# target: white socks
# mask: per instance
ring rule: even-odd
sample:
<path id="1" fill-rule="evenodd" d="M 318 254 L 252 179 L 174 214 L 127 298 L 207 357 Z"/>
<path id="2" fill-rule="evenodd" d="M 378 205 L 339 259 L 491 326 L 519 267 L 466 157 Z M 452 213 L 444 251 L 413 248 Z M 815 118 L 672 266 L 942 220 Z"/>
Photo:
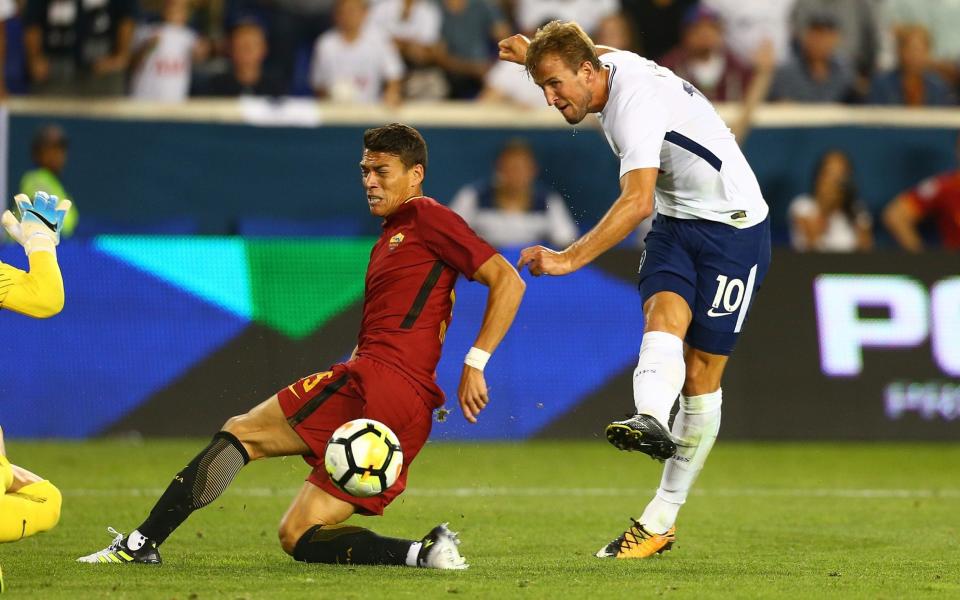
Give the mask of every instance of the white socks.
<path id="1" fill-rule="evenodd" d="M 649 503 L 639 521 L 652 533 L 664 533 L 674 526 L 678 513 L 715 442 L 720 426 L 722 389 L 714 392 L 692 397 L 681 396 L 681 407 L 673 425 L 672 434 L 678 442 L 677 454 L 666 462 L 660 485 L 653 500 Z"/>
<path id="2" fill-rule="evenodd" d="M 422 542 L 418 541 L 416 542 L 412 542 L 408 551 L 405 561 L 406 566 L 411 567 L 418 567 L 418 556 L 420 551 L 422 547 Z"/>
<path id="3" fill-rule="evenodd" d="M 675 401 L 683 386 L 685 375 L 685 365 L 683 353 L 683 343 L 680 338 L 665 332 L 651 331 L 643 334 L 638 364 L 634 372 L 633 385 L 635 403 L 638 414 L 645 414 L 653 416 L 666 428 L 669 420 L 669 415 Z"/>

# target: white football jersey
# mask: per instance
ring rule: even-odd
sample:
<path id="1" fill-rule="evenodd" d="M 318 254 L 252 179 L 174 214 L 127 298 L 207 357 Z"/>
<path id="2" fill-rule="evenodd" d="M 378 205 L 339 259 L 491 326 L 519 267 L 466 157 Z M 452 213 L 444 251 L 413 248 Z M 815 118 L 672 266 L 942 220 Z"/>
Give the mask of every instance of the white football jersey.
<path id="1" fill-rule="evenodd" d="M 655 191 L 656 207 L 659 213 L 676 218 L 701 219 L 726 223 L 739 228 L 749 227 L 763 221 L 769 212 L 755 176 L 729 129 L 711 104 L 696 88 L 667 69 L 632 52 L 619 51 L 602 54 L 599 59 L 609 70 L 609 96 L 603 111 L 598 115 L 608 142 L 620 161 L 620 176 L 639 168 L 659 168 L 659 174 Z"/>

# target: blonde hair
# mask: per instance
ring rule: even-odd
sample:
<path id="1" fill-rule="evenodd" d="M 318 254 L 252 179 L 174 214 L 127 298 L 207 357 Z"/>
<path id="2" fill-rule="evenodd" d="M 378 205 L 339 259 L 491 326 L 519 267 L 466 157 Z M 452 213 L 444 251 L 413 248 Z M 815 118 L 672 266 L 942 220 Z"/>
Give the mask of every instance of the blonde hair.
<path id="1" fill-rule="evenodd" d="M 539 28 L 528 46 L 525 61 L 525 67 L 531 77 L 535 77 L 535 71 L 540 62 L 548 55 L 553 55 L 559 58 L 567 67 L 576 72 L 584 62 L 590 62 L 598 71 L 601 67 L 594 42 L 577 23 L 555 20 Z"/>

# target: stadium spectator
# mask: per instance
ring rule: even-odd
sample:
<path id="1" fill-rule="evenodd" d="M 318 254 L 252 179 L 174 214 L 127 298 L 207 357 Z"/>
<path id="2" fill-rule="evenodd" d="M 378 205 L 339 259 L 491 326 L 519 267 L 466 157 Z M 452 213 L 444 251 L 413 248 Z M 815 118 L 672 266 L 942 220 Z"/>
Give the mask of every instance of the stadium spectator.
<path id="1" fill-rule="evenodd" d="M 726 47 L 723 35 L 723 27 L 718 14 L 704 6 L 695 6 L 690 9 L 683 19 L 683 31 L 680 45 L 662 58 L 660 63 L 694 85 L 709 99 L 716 102 L 741 101 L 745 96 L 751 74 L 750 69 L 739 61 Z"/>
<path id="2" fill-rule="evenodd" d="M 447 96 L 447 84 L 442 71 L 435 66 L 435 50 L 439 41 L 442 18 L 440 7 L 433 0 L 381 0 L 370 7 L 369 22 L 389 34 L 403 59 L 406 67 L 406 76 L 403 82 L 404 97 L 414 99 L 441 99 Z"/>
<path id="3" fill-rule="evenodd" d="M 701 4 L 717 12 L 723 22 L 728 46 L 741 63 L 752 66 L 752 61 L 765 43 L 771 44 L 775 61 L 778 65 L 785 63 L 790 57 L 790 40 L 789 17 L 795 0 L 702 0 Z"/>
<path id="4" fill-rule="evenodd" d="M 960 168 L 930 178 L 922 182 L 917 186 L 900 194 L 885 207 L 883 214 L 883 222 L 902 249 L 912 252 L 924 251 L 924 241 L 919 229 L 920 224 L 926 221 L 932 221 L 936 226 L 942 247 L 952 250 L 960 250 Z M 957 155 L 960 160 L 960 138 L 958 138 Z"/>
<path id="5" fill-rule="evenodd" d="M 621 6 L 618 0 L 515 0 L 515 22 L 521 31 L 534 31 L 542 24 L 556 19 L 576 22 L 589 34 L 595 34 L 598 25 L 603 18 L 619 11 Z"/>
<path id="6" fill-rule="evenodd" d="M 490 69 L 484 77 L 484 86 L 478 97 L 479 101 L 487 103 L 500 103 L 529 108 L 548 108 L 542 91 L 529 76 L 523 66 L 498 60 Z"/>
<path id="7" fill-rule="evenodd" d="M 494 174 L 481 182 L 464 186 L 456 195 L 450 205 L 479 235 L 495 246 L 506 247 L 545 242 L 564 248 L 576 239 L 579 231 L 559 193 L 537 182 L 538 168 L 533 149 L 523 140 L 511 140 L 501 149 L 496 160 Z"/>
<path id="8" fill-rule="evenodd" d="M 163 22 L 137 27 L 133 45 L 131 96 L 137 99 L 168 102 L 182 102 L 189 96 L 193 60 L 200 61 L 208 54 L 209 48 L 187 24 L 190 16 L 190 0 L 164 0 Z"/>
<path id="9" fill-rule="evenodd" d="M 823 15 L 828 15 L 836 22 L 840 35 L 839 56 L 853 67 L 857 75 L 856 88 L 860 97 L 865 97 L 869 89 L 869 84 L 876 67 L 882 39 L 880 12 L 876 2 L 869 0 L 851 0 L 840 2 L 833 0 L 796 0 L 791 17 L 792 30 L 795 38 L 801 38 L 809 23 Z"/>
<path id="10" fill-rule="evenodd" d="M 595 39 L 597 44 L 641 54 L 638 40 L 633 23 L 625 13 L 619 12 L 605 16 L 597 25 Z"/>
<path id="11" fill-rule="evenodd" d="M 339 102 L 369 103 L 383 102 L 392 106 L 398 105 L 402 99 L 401 80 L 404 74 L 404 67 L 401 57 L 389 37 L 380 29 L 366 22 L 368 13 L 365 0 L 338 0 L 334 12 L 334 28 L 320 36 L 314 48 L 310 82 L 317 96 Z"/>
<path id="12" fill-rule="evenodd" d="M 622 9 L 631 21 L 638 38 L 637 52 L 658 63 L 664 55 L 680 43 L 682 21 L 688 10 L 697 5 L 697 0 L 622 0 Z"/>
<path id="13" fill-rule="evenodd" d="M 63 200 L 74 198 L 66 191 L 61 179 L 68 155 L 68 140 L 64 131 L 60 126 L 51 123 L 41 126 L 34 136 L 31 146 L 31 157 L 35 167 L 22 175 L 18 192 L 33 198 L 37 191 L 41 191 Z M 64 238 L 72 235 L 78 223 L 78 211 L 75 201 L 66 216 L 60 233 Z"/>
<path id="14" fill-rule="evenodd" d="M 791 60 L 777 69 L 772 86 L 770 96 L 771 100 L 816 103 L 842 102 L 850 99 L 854 82 L 854 74 L 852 68 L 837 55 L 837 48 L 840 42 L 840 35 L 835 22 L 829 15 L 822 15 L 809 21 L 801 37 L 799 51 Z"/>
<path id="15" fill-rule="evenodd" d="M 800 195 L 792 201 L 788 210 L 792 245 L 797 251 L 838 252 L 868 251 L 873 247 L 872 220 L 869 213 L 858 199 L 853 177 L 853 167 L 849 158 L 843 151 L 831 150 L 820 158 L 814 173 L 812 193 Z"/>
<path id="16" fill-rule="evenodd" d="M 921 2 L 916 0 L 883 0 L 882 18 L 884 22 L 883 27 L 886 31 L 895 32 L 902 26 L 911 24 L 924 26 L 930 34 L 932 66 L 949 81 L 956 83 L 960 76 L 958 69 L 960 58 L 960 36 L 956 35 L 960 27 L 960 0 L 942 0 Z M 887 66 L 891 66 L 895 60 L 893 56 L 894 44 L 888 43 L 885 48 L 890 57 L 884 57 Z"/>
<path id="17" fill-rule="evenodd" d="M 870 103 L 877 104 L 915 106 L 940 106 L 953 104 L 955 100 L 950 88 L 944 80 L 932 67 L 930 55 L 930 39 L 928 31 L 920 25 L 903 26 L 896 34 L 898 62 L 895 69 L 880 74 L 874 79 L 869 96 Z"/>
<path id="18" fill-rule="evenodd" d="M 245 20 L 235 25 L 230 35 L 230 54 L 231 68 L 228 72 L 217 75 L 198 85 L 193 95 L 226 97 L 245 96 L 283 96 L 286 92 L 286 86 L 280 75 L 264 70 L 264 63 L 267 53 L 267 43 L 263 28 L 254 20 Z"/>
<path id="19" fill-rule="evenodd" d="M 125 72 L 129 64 L 135 17 L 137 9 L 136 0 L 103 0 L 83 2 L 65 2 L 61 0 L 27 0 L 24 11 L 24 46 L 33 94 L 59 96 L 115 96 L 125 94 Z"/>
<path id="20" fill-rule="evenodd" d="M 304 73 L 297 71 L 304 71 L 307 65 L 298 70 L 300 60 L 308 64 L 311 50 L 317 38 L 330 28 L 332 11 L 336 0 L 244 0 L 249 4 L 245 7 L 240 0 L 241 7 L 235 16 L 241 19 L 257 18 L 265 27 L 269 52 L 263 69 L 273 77 L 279 78 L 287 89 L 294 86 L 305 88 Z"/>
<path id="21" fill-rule="evenodd" d="M 467 99 L 476 97 L 483 85 L 484 78 L 494 62 L 492 51 L 498 40 L 509 34 L 509 26 L 500 10 L 488 0 L 442 0 L 441 40 L 437 48 L 437 62 L 446 73 L 450 98 Z"/>

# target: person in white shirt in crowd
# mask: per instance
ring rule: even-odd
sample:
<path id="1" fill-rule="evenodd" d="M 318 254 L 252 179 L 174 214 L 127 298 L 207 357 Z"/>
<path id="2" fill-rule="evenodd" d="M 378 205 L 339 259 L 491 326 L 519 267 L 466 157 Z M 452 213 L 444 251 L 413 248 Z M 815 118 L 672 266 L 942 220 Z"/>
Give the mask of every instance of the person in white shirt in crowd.
<path id="1" fill-rule="evenodd" d="M 444 99 L 448 90 L 442 71 L 435 65 L 435 48 L 440 40 L 442 17 L 439 5 L 433 0 L 381 0 L 371 4 L 368 19 L 370 23 L 388 32 L 406 65 L 407 72 L 403 85 L 405 98 L 428 100 Z"/>
<path id="2" fill-rule="evenodd" d="M 775 61 L 779 65 L 789 58 L 791 33 L 790 18 L 795 0 L 702 0 L 701 4 L 719 14 L 722 21 L 728 47 L 743 64 L 753 67 L 755 58 L 765 43 L 772 44 Z"/>
<path id="3" fill-rule="evenodd" d="M 538 167 L 533 150 L 524 140 L 515 139 L 506 143 L 499 152 L 492 177 L 463 187 L 455 196 L 450 205 L 478 234 L 494 246 L 509 247 L 541 242 L 547 242 L 557 245 L 567 245 L 578 237 L 578 229 L 563 199 L 559 193 L 537 181 Z"/>
<path id="4" fill-rule="evenodd" d="M 381 102 L 394 106 L 400 104 L 402 97 L 401 82 L 405 69 L 400 55 L 387 32 L 367 22 L 368 9 L 365 0 L 338 0 L 334 12 L 334 27 L 319 37 L 314 47 L 310 82 L 317 96 L 339 102 L 371 104 Z"/>
<path id="5" fill-rule="evenodd" d="M 189 94 L 193 62 L 203 60 L 209 53 L 209 45 L 203 40 L 187 25 L 190 15 L 190 0 L 164 0 L 163 22 L 141 25 L 134 33 L 131 88 L 130 94 L 134 99 L 175 103 L 185 101 Z"/>
<path id="6" fill-rule="evenodd" d="M 555 19 L 566 21 L 575 21 L 589 34 L 594 35 L 602 19 L 620 11 L 620 0 L 515 0 L 515 22 L 521 31 L 535 31 L 540 25 Z"/>
<path id="7" fill-rule="evenodd" d="M 844 252 L 867 251 L 873 248 L 872 218 L 858 198 L 853 178 L 853 168 L 849 157 L 841 150 L 830 150 L 821 157 L 816 167 L 812 193 L 798 196 L 791 203 L 788 210 L 790 225 L 791 242 L 794 249 L 803 252 L 811 251 L 822 252 Z"/>

